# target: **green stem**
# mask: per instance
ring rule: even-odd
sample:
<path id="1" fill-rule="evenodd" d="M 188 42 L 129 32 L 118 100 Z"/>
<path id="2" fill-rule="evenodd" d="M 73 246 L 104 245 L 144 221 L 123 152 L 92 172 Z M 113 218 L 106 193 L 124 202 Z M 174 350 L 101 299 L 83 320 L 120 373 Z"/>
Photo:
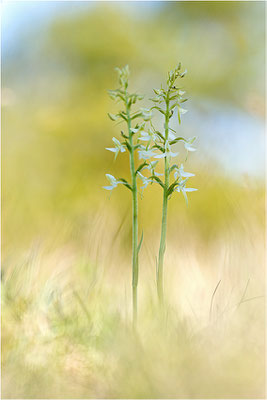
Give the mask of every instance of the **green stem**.
<path id="1" fill-rule="evenodd" d="M 167 218 L 168 198 L 169 176 L 170 175 L 169 168 L 169 162 L 168 157 L 165 157 L 165 181 L 163 195 L 162 219 L 161 231 L 161 235 L 158 259 L 157 272 L 157 289 L 160 305 L 163 305 L 164 296 L 163 295 L 163 273 L 164 255 L 166 247 Z M 168 141 L 169 131 L 169 92 L 166 99 L 165 129 L 165 140 Z"/>
<path id="2" fill-rule="evenodd" d="M 137 183 L 136 178 L 134 156 L 133 139 L 133 135 L 131 131 L 131 124 L 130 111 L 127 98 L 126 109 L 128 125 L 129 142 L 131 147 L 130 154 L 130 167 L 132 182 L 132 296 L 133 318 L 133 323 L 135 326 L 137 319 L 137 297 L 138 275 L 138 210 L 137 187 Z"/>

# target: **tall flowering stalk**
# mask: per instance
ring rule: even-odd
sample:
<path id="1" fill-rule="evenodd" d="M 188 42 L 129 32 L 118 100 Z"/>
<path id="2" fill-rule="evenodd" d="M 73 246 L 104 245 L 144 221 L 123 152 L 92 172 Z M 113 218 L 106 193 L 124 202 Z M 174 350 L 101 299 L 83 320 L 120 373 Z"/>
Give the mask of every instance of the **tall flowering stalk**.
<path id="1" fill-rule="evenodd" d="M 117 179 L 108 173 L 106 176 L 111 185 L 103 187 L 108 190 L 112 190 L 120 184 L 123 185 L 131 191 L 132 195 L 132 296 L 133 318 L 134 325 L 137 319 L 137 300 L 138 272 L 139 268 L 138 263 L 138 255 L 142 242 L 143 234 L 138 244 L 138 198 L 137 179 L 143 168 L 147 166 L 146 162 L 141 163 L 136 169 L 135 162 L 135 152 L 142 147 L 138 141 L 138 137 L 144 129 L 147 120 L 148 122 L 152 115 L 150 111 L 142 108 L 136 111 L 132 111 L 133 105 L 144 97 L 136 93 L 130 94 L 128 90 L 129 74 L 129 67 L 126 66 L 121 69 L 117 68 L 120 87 L 115 90 L 110 90 L 109 94 L 112 99 L 124 103 L 124 110 L 120 111 L 115 115 L 108 113 L 109 117 L 112 121 L 125 122 L 127 127 L 127 133 L 121 132 L 122 142 L 116 138 L 112 139 L 115 146 L 107 149 L 115 154 L 115 159 L 119 153 L 128 151 L 129 155 L 130 166 L 131 182 L 127 182 L 124 178 Z M 133 121 L 137 119 L 143 121 L 133 125 Z"/>
<path id="2" fill-rule="evenodd" d="M 181 122 L 181 115 L 187 112 L 181 105 L 187 100 L 183 96 L 185 92 L 182 88 L 175 86 L 176 79 L 185 77 L 186 71 L 181 72 L 181 63 L 176 68 L 168 73 L 167 88 L 154 89 L 156 97 L 151 100 L 156 104 L 150 109 L 155 109 L 164 115 L 164 128 L 163 132 L 157 131 L 152 125 L 152 141 L 153 145 L 150 150 L 155 149 L 160 151 L 159 155 L 154 156 L 154 158 L 164 158 L 164 182 L 158 176 L 159 174 L 151 176 L 152 181 L 158 182 L 163 190 L 162 220 L 161 227 L 161 234 L 157 265 L 157 291 L 160 304 L 163 304 L 163 277 L 164 257 L 166 246 L 167 220 L 168 202 L 172 195 L 175 191 L 183 194 L 188 205 L 187 193 L 198 189 L 185 187 L 188 179 L 195 174 L 184 171 L 183 163 L 179 165 L 171 162 L 179 153 L 172 151 L 172 146 L 179 142 L 183 143 L 187 153 L 185 161 L 187 160 L 188 152 L 192 152 L 196 150 L 192 145 L 196 138 L 187 139 L 176 136 L 176 131 L 170 127 L 170 120 L 173 116 L 175 110 L 177 110 L 179 125 Z M 174 176 L 171 183 L 171 177 L 173 171 Z"/>

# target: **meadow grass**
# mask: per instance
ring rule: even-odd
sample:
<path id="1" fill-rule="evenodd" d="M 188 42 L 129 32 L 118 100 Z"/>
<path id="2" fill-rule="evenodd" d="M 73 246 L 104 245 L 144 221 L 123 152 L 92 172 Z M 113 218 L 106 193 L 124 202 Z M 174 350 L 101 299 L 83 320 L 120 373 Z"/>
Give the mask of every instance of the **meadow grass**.
<path id="1" fill-rule="evenodd" d="M 218 232 L 208 235 L 214 223 L 213 212 L 207 203 L 206 222 L 211 227 L 196 226 L 188 216 L 178 224 L 170 224 L 168 247 L 165 259 L 166 268 L 165 285 L 166 299 L 165 303 L 166 311 L 164 321 L 159 317 L 154 269 L 154 257 L 159 235 L 153 229 L 143 232 L 147 238 L 141 251 L 139 323 L 135 334 L 131 326 L 130 241 L 127 219 L 108 212 L 112 204 L 91 219 L 83 237 L 71 237 L 61 246 L 36 244 L 28 251 L 12 256 L 4 263 L 2 285 L 2 398 L 214 398 L 264 398 L 264 262 L 263 223 L 257 214 L 262 207 L 262 195 L 255 191 L 251 193 L 254 201 L 249 214 L 241 190 L 231 188 L 227 191 L 224 187 L 220 197 L 229 200 L 230 218 L 224 213 L 223 225 L 217 220 Z M 195 207 L 201 208 L 201 198 L 195 198 L 196 206 L 192 200 L 192 217 Z M 173 203 L 169 211 L 172 216 L 178 211 Z M 125 245 L 124 237 L 129 237 L 129 246 Z M 150 206 L 148 200 L 143 209 Z"/>

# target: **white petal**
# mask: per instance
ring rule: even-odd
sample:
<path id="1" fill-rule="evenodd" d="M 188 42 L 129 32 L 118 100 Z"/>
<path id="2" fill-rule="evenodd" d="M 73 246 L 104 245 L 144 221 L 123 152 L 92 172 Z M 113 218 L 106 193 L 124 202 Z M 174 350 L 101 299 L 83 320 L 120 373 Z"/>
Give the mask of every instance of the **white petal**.
<path id="1" fill-rule="evenodd" d="M 195 174 L 183 171 L 180 171 L 180 176 L 183 177 L 190 177 L 195 176 Z"/>
<path id="2" fill-rule="evenodd" d="M 110 174 L 106 174 L 107 179 L 108 179 L 113 186 L 116 185 L 117 182 L 115 177 Z"/>
<path id="3" fill-rule="evenodd" d="M 112 140 L 116 145 L 120 147 L 121 145 L 120 141 L 114 137 L 113 136 Z"/>
<path id="4" fill-rule="evenodd" d="M 196 151 L 196 149 L 189 144 L 188 143 L 184 143 L 186 144 L 184 145 L 187 150 L 190 151 Z"/>
<path id="5" fill-rule="evenodd" d="M 159 155 L 155 155 L 154 158 L 159 158 L 157 159 L 164 158 L 166 157 L 166 153 L 163 153 Z"/>
<path id="6" fill-rule="evenodd" d="M 103 186 L 104 189 L 109 190 L 113 190 L 114 186 Z"/>
<path id="7" fill-rule="evenodd" d="M 186 205 L 188 205 L 188 199 L 186 193 L 184 189 L 182 189 L 182 192 L 186 202 Z"/>
<path id="8" fill-rule="evenodd" d="M 116 153 L 117 149 L 115 148 L 106 148 L 106 150 L 108 150 L 112 152 Z"/>

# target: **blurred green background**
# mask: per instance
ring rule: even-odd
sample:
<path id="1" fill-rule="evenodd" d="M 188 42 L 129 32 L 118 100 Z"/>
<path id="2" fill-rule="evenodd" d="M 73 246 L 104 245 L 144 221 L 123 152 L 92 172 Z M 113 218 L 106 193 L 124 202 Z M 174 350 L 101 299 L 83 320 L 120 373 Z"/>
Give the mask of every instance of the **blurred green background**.
<path id="1" fill-rule="evenodd" d="M 262 398 L 264 389 L 263 344 L 264 308 L 260 299 L 264 294 L 264 161 L 265 85 L 265 2 L 186 2 L 25 2 L 3 3 L 2 30 L 2 268 L 4 287 L 3 339 L 6 347 L 3 355 L 4 395 L 8 398 L 40 398 L 40 392 L 45 398 L 90 397 L 220 398 Z M 115 112 L 117 108 L 107 95 L 107 90 L 117 88 L 117 75 L 114 68 L 129 64 L 131 72 L 130 90 L 147 95 L 141 105 L 149 107 L 153 89 L 165 82 L 168 71 L 180 62 L 189 71 L 183 82 L 189 98 L 185 108 L 189 109 L 180 126 L 174 120 L 172 127 L 185 137 L 197 136 L 197 152 L 190 154 L 185 170 L 197 174 L 190 180 L 198 192 L 190 193 L 188 209 L 181 195 L 176 194 L 170 201 L 166 258 L 166 287 L 181 316 L 198 315 L 189 318 L 189 326 L 201 326 L 208 318 L 211 295 L 218 280 L 222 281 L 215 312 L 219 313 L 244 295 L 257 300 L 246 303 L 247 314 L 235 315 L 221 354 L 218 331 L 208 330 L 201 353 L 186 342 L 188 325 L 183 322 L 169 336 L 169 346 L 157 354 L 162 337 L 150 343 L 147 333 L 153 324 L 154 313 L 144 307 L 141 319 L 149 352 L 144 361 L 152 372 L 144 374 L 138 354 L 129 356 L 131 347 L 123 335 L 113 309 L 124 315 L 124 302 L 130 319 L 131 199 L 127 190 L 119 186 L 111 195 L 101 188 L 107 184 L 105 173 L 127 178 L 129 174 L 127 154 L 120 154 L 115 163 L 111 153 L 105 150 L 121 132 L 107 117 L 108 112 Z M 144 304 L 145 284 L 155 293 L 155 256 L 158 251 L 161 215 L 161 190 L 154 185 L 147 188 L 140 203 L 140 230 L 144 230 L 144 242 L 140 255 L 140 303 Z M 97 340 L 88 352 L 87 319 L 76 300 L 70 300 L 70 288 L 76 287 L 88 306 Z M 89 304 L 91 285 L 96 281 L 98 290 Z M 63 366 L 58 364 L 67 354 L 75 355 Z M 204 371 L 208 368 L 213 383 L 210 387 Z M 152 368 L 162 363 L 165 367 L 164 374 Z M 155 115 L 155 124 L 162 128 L 162 119 Z M 215 352 L 209 352 L 211 340 L 215 340 Z M 182 387 L 176 381 L 176 374 L 183 377 Z M 59 304 L 69 316 L 62 319 Z M 127 384 L 129 364 L 133 380 Z M 94 376 L 87 387 L 88 377 L 84 369 Z M 56 318 L 50 310 L 51 300 L 55 307 Z M 113 368 L 118 357 L 123 367 Z M 120 377 L 121 387 L 116 386 L 115 375 Z M 103 368 L 98 362 L 104 354 Z M 243 345 L 236 345 L 241 336 Z M 117 341 L 112 351 L 114 335 Z M 175 339 L 179 330 L 179 344 Z"/>
<path id="2" fill-rule="evenodd" d="M 264 173 L 264 2 L 258 2 L 117 2 L 106 3 L 86 2 L 22 3 L 4 4 L 2 33 L 3 53 L 2 66 L 3 224 L 3 237 L 4 255 L 30 243 L 37 236 L 42 238 L 56 229 L 62 233 L 62 224 L 75 229 L 89 229 L 84 222 L 106 205 L 107 194 L 101 187 L 106 184 L 105 172 L 128 174 L 128 159 L 124 154 L 114 163 L 111 154 L 104 149 L 110 145 L 113 136 L 120 134 L 107 117 L 107 112 L 117 109 L 107 95 L 107 89 L 117 87 L 117 77 L 114 68 L 128 63 L 132 71 L 131 88 L 147 95 L 143 103 L 148 106 L 153 87 L 158 87 L 166 78 L 166 73 L 180 61 L 189 72 L 184 83 L 190 99 L 186 106 L 189 110 L 178 130 L 188 137 L 196 135 L 198 151 L 190 157 L 187 168 L 196 173 L 193 184 L 200 189 L 190 197 L 190 207 L 187 211 L 182 198 L 174 199 L 176 213 L 185 213 L 207 234 L 220 226 L 213 220 L 232 215 L 225 202 L 225 185 L 233 185 L 243 198 L 252 194 L 247 185 L 258 188 Z M 147 190 L 142 208 L 150 211 L 141 213 L 143 225 L 152 224 L 154 230 L 158 225 L 159 206 L 150 207 L 156 188 Z M 107 204 L 116 213 L 129 206 L 130 198 L 120 187 Z M 214 193 L 214 186 L 223 193 Z M 212 225 L 203 227 L 209 221 Z"/>

